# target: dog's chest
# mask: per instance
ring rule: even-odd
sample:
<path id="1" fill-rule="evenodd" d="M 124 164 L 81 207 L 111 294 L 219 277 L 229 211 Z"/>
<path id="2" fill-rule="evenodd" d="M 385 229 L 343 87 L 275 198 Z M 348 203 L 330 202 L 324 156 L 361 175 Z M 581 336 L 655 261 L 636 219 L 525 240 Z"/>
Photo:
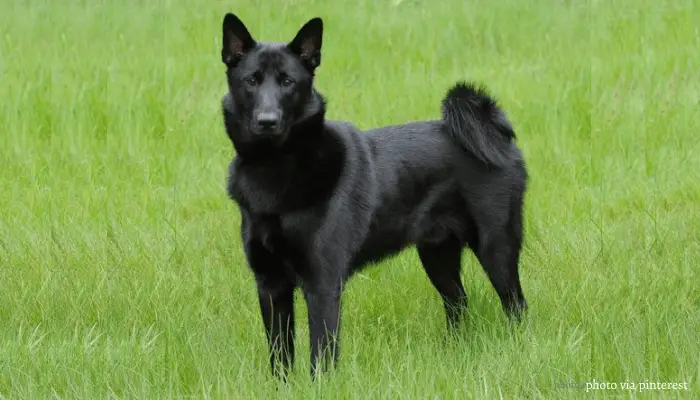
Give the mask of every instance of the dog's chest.
<path id="1" fill-rule="evenodd" d="M 257 214 L 274 214 L 281 215 L 290 214 L 314 207 L 326 199 L 332 187 L 332 182 L 319 182 L 318 178 L 311 173 L 314 169 L 300 168 L 297 164 L 282 157 L 277 164 L 243 165 L 238 160 L 234 160 L 229 167 L 228 188 L 229 196 L 240 205 Z"/>
<path id="2" fill-rule="evenodd" d="M 309 255 L 313 247 L 315 218 L 312 213 L 307 212 L 301 213 L 297 212 L 283 215 L 249 214 L 247 222 L 248 234 L 250 243 L 259 243 L 265 251 L 271 254 L 278 264 L 272 272 L 276 274 L 282 273 L 291 279 L 301 283 L 308 277 Z"/>
<path id="3" fill-rule="evenodd" d="M 258 214 L 278 214 L 282 211 L 283 205 L 283 194 L 286 188 L 287 184 L 282 176 L 271 171 L 263 169 L 243 168 L 234 162 L 229 168 L 228 185 L 228 192 L 230 197 L 239 204 L 250 209 L 251 212 Z"/>

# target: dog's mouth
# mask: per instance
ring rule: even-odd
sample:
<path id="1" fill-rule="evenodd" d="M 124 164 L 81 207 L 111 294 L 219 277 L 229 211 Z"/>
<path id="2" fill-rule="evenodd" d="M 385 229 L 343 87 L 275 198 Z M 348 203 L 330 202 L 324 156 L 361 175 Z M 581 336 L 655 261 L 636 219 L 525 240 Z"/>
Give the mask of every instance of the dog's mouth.
<path id="1" fill-rule="evenodd" d="M 281 128 L 275 129 L 251 129 L 250 133 L 252 133 L 249 137 L 250 140 L 258 144 L 268 144 L 273 145 L 278 147 L 283 144 L 287 137 L 289 133 L 287 129 Z"/>

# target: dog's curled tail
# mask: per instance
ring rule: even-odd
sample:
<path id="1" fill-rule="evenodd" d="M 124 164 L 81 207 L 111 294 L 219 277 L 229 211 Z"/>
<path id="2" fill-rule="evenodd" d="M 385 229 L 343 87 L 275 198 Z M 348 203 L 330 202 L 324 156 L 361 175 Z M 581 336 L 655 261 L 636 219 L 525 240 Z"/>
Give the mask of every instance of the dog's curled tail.
<path id="1" fill-rule="evenodd" d="M 490 166 L 501 167 L 509 164 L 512 158 L 511 142 L 515 137 L 512 126 L 505 114 L 498 106 L 495 100 L 489 96 L 485 88 L 474 84 L 463 82 L 458 82 L 448 92 L 442 104 L 442 115 L 447 132 L 456 142 L 480 161 Z"/>

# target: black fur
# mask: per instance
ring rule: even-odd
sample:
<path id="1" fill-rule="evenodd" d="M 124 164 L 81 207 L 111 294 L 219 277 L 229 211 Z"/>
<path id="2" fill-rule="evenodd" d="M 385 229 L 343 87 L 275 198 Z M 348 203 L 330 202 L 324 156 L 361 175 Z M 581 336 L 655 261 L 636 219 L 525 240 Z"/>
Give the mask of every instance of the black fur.
<path id="1" fill-rule="evenodd" d="M 515 138 L 512 126 L 505 115 L 495 102 L 486 92 L 485 88 L 472 86 L 462 83 L 454 86 L 448 93 L 443 103 L 442 115 L 447 131 L 453 139 L 481 161 L 489 165 L 503 167 L 511 162 L 511 140 Z"/>
<path id="2" fill-rule="evenodd" d="M 522 211 L 527 172 L 508 119 L 484 90 L 462 82 L 450 89 L 442 105 L 443 119 L 389 126 L 362 132 L 349 123 L 325 120 L 325 100 L 313 87 L 313 75 L 321 60 L 322 22 L 318 17 L 309 21 L 289 44 L 255 42 L 238 18 L 228 13 L 224 19 L 222 59 L 227 65 L 229 91 L 223 100 L 224 125 L 237 153 L 229 168 L 228 194 L 239 206 L 242 217 L 241 233 L 245 254 L 256 279 L 263 320 L 271 352 L 270 364 L 274 374 L 288 370 L 294 361 L 294 336 L 293 291 L 299 286 L 303 291 L 308 308 L 313 374 L 321 360 L 324 369 L 337 360 L 341 294 L 344 282 L 357 270 L 415 244 L 425 272 L 443 299 L 449 328 L 456 325 L 467 303 L 460 276 L 462 249 L 468 246 L 475 253 L 496 290 L 507 313 L 517 321 L 527 306 L 518 277 L 518 263 L 522 240 Z"/>

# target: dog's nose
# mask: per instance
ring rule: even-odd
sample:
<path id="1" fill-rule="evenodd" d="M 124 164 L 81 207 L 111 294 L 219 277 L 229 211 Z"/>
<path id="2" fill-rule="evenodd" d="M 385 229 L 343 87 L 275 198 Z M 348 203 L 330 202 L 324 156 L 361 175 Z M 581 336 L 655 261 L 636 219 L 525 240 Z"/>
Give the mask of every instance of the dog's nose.
<path id="1" fill-rule="evenodd" d="M 257 122 L 259 129 L 268 131 L 274 129 L 277 125 L 279 120 L 277 114 L 272 112 L 266 112 L 258 115 Z"/>

